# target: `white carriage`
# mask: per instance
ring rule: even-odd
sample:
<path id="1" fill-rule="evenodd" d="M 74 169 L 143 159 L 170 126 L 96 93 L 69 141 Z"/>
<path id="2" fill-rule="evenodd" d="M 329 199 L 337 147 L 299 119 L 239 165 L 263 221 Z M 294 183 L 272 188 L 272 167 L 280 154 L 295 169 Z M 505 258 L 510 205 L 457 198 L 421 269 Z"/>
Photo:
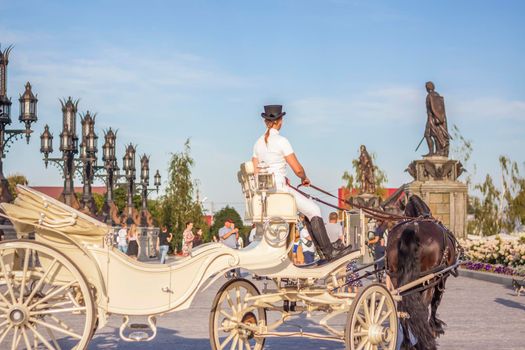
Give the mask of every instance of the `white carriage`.
<path id="1" fill-rule="evenodd" d="M 156 336 L 156 318 L 164 313 L 187 309 L 198 292 L 213 283 L 230 269 L 240 268 L 274 282 L 275 286 L 262 292 L 252 283 L 244 279 L 233 279 L 221 287 L 214 301 L 210 317 L 210 340 L 213 349 L 262 349 L 266 338 L 280 336 L 301 336 L 345 342 L 348 349 L 394 349 L 396 345 L 398 321 L 395 300 L 383 285 L 374 284 L 362 289 L 358 295 L 343 291 L 347 263 L 363 254 L 364 247 L 347 255 L 324 264 L 299 267 L 292 263 L 291 252 L 297 216 L 295 202 L 290 193 L 280 193 L 272 189 L 272 176 L 261 171 L 256 180 L 251 162 L 242 164 L 239 177 L 246 199 L 246 219 L 257 224 L 256 240 L 244 249 L 235 250 L 218 243 L 205 244 L 194 249 L 191 256 L 167 265 L 147 264 L 130 259 L 113 247 L 111 231 L 109 227 L 49 197 L 23 186 L 18 187 L 18 196 L 13 204 L 1 203 L 2 209 L 15 226 L 18 240 L 0 242 L 0 346 L 15 349 L 21 348 L 34 349 L 86 348 L 94 332 L 105 325 L 110 315 L 123 315 L 120 337 L 127 341 L 148 341 Z M 319 323 L 327 331 L 322 333 L 294 332 L 279 332 L 278 327 L 291 317 L 301 312 L 326 314 Z M 338 328 L 330 324 L 331 319 L 340 314 L 348 314 L 346 326 Z M 269 324 L 266 312 L 277 312 L 281 316 Z M 132 324 L 130 318 L 147 317 L 147 324 Z"/>

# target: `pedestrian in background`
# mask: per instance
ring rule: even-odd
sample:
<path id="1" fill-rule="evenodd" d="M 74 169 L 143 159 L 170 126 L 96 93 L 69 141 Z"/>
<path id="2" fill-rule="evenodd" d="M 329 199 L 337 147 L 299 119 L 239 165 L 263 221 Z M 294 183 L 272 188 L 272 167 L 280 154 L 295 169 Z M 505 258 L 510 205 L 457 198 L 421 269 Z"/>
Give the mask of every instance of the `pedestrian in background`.
<path id="1" fill-rule="evenodd" d="M 160 263 L 163 264 L 165 263 L 169 249 L 169 245 L 173 237 L 171 233 L 168 233 L 167 227 L 163 226 L 157 240 L 157 250 L 159 251 L 160 259 Z"/>
<path id="2" fill-rule="evenodd" d="M 193 247 L 196 247 L 202 244 L 203 244 L 203 233 L 202 228 L 198 227 L 196 227 L 195 230 L 196 232 L 195 237 L 193 243 Z"/>
<path id="3" fill-rule="evenodd" d="M 338 221 L 338 214 L 335 212 L 331 212 L 329 215 L 329 222 L 325 225 L 328 236 L 333 246 L 336 246 L 340 249 L 344 249 L 345 245 L 344 240 L 344 234 L 342 225 Z"/>
<path id="4" fill-rule="evenodd" d="M 128 246 L 127 235 L 128 237 L 127 227 L 126 223 L 123 223 L 122 226 L 117 233 L 117 246 L 119 250 L 120 251 L 125 254 L 127 253 Z"/>
<path id="5" fill-rule="evenodd" d="M 300 265 L 304 264 L 304 257 L 300 238 L 299 228 L 297 226 L 295 230 L 294 242 L 292 251 L 293 261 L 295 265 Z"/>
<path id="6" fill-rule="evenodd" d="M 193 227 L 193 222 L 186 222 L 186 227 L 183 233 L 183 238 L 182 255 L 186 257 L 186 256 L 190 256 L 193 245 L 193 241 L 195 237 L 192 231 Z"/>
<path id="7" fill-rule="evenodd" d="M 128 232 L 128 242 L 127 255 L 135 259 L 137 259 L 137 257 L 139 253 L 139 247 L 137 239 L 137 227 L 135 224 L 131 224 L 130 228 Z"/>
<path id="8" fill-rule="evenodd" d="M 221 242 L 228 247 L 233 249 L 237 249 L 237 242 L 239 235 L 239 230 L 235 228 L 233 220 L 227 219 L 225 222 L 223 227 L 218 232 Z M 226 273 L 226 278 L 231 278 L 236 276 L 240 277 L 240 269 L 236 268 L 231 270 Z"/>
<path id="9" fill-rule="evenodd" d="M 315 258 L 315 246 L 311 237 L 304 222 L 305 218 L 304 215 L 301 215 L 301 219 L 303 226 L 300 232 L 300 242 L 302 249 L 305 264 L 310 264 L 314 262 Z"/>
<path id="10" fill-rule="evenodd" d="M 243 238 L 239 233 L 237 240 L 237 249 L 240 249 L 244 248 L 244 242 Z M 234 229 L 234 226 L 233 227 Z"/>
<path id="11" fill-rule="evenodd" d="M 252 224 L 252 227 L 248 237 L 248 241 L 250 245 L 253 241 L 254 241 L 256 233 L 256 225 L 254 224 Z"/>
<path id="12" fill-rule="evenodd" d="M 385 242 L 385 236 L 387 232 L 389 226 L 388 222 L 384 221 L 378 221 L 378 225 L 374 232 L 374 237 L 366 243 L 370 245 L 373 245 L 374 249 L 374 260 L 379 262 L 375 263 L 375 269 L 380 271 L 376 275 L 377 281 L 381 283 L 383 279 L 383 270 L 385 266 L 384 259 L 380 261 L 379 260 L 384 257 L 386 249 Z"/>

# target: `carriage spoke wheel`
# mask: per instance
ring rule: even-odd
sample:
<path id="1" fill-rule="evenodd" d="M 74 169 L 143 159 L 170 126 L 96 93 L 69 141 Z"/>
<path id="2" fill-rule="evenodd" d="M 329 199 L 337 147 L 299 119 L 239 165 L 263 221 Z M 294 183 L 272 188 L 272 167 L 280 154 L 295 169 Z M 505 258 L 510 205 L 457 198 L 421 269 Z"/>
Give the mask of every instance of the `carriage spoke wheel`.
<path id="1" fill-rule="evenodd" d="M 377 284 L 373 284 L 363 289 L 358 296 L 353 302 L 348 315 L 345 333 L 346 350 L 376 350 L 381 349 L 388 350 L 392 350 L 396 349 L 396 345 L 398 328 L 398 319 L 395 302 L 390 293 L 383 285 Z"/>
<path id="2" fill-rule="evenodd" d="M 81 273 L 69 259 L 51 247 L 34 241 L 19 240 L 0 243 L 0 349 L 85 349 L 91 336 L 95 311 L 90 289 Z"/>
<path id="3" fill-rule="evenodd" d="M 265 338 L 256 336 L 257 327 L 261 325 L 266 325 L 266 312 L 264 308 L 256 307 L 253 305 L 253 301 L 247 300 L 248 297 L 255 296 L 260 294 L 255 285 L 248 281 L 243 279 L 235 279 L 225 284 L 218 292 L 214 300 L 210 316 L 210 336 L 211 348 L 214 350 L 260 350 L 264 347 Z"/>

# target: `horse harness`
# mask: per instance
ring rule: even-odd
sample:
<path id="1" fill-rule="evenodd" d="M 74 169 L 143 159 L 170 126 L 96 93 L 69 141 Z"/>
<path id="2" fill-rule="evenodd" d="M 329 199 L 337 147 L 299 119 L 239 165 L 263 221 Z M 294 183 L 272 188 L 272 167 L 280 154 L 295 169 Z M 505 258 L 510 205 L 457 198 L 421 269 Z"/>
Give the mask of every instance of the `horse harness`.
<path id="1" fill-rule="evenodd" d="M 420 216 L 415 218 L 403 215 L 388 213 L 382 210 L 354 203 L 348 200 L 343 200 L 344 203 L 350 206 L 361 210 L 369 217 L 383 221 L 400 221 L 389 231 L 392 231 L 395 227 L 409 223 L 413 223 L 415 227 L 416 233 L 419 232 L 419 222 L 428 221 L 436 223 L 441 227 L 443 234 L 443 242 L 441 252 L 442 257 L 439 265 L 420 274 L 419 278 L 445 270 L 447 271 L 441 274 L 433 281 L 421 286 L 413 288 L 404 292 L 403 295 L 421 292 L 435 286 L 442 291 L 445 289 L 444 284 L 445 277 L 451 274 L 456 277 L 458 276 L 457 267 L 453 269 L 448 270 L 448 260 L 450 256 L 450 250 L 447 244 L 447 240 L 450 240 L 455 248 L 456 260 L 463 254 L 464 250 L 459 243 L 451 231 L 442 224 L 442 222 L 429 215 Z M 309 194 L 299 189 L 300 185 L 296 187 L 292 185 L 287 181 L 288 186 L 304 196 L 332 208 L 339 210 L 345 211 L 348 209 L 340 207 Z M 311 183 L 310 187 L 328 196 L 341 200 L 338 197 L 312 184 Z M 387 270 L 386 254 L 385 256 L 385 267 L 383 268 L 390 277 L 396 274 Z"/>

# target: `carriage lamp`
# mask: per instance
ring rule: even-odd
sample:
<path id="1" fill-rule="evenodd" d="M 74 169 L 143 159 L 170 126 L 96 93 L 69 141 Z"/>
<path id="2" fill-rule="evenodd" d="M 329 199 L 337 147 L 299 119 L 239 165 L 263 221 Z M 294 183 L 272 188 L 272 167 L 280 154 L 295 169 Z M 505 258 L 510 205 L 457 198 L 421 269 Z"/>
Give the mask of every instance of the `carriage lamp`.
<path id="1" fill-rule="evenodd" d="M 268 173 L 268 168 L 264 162 L 261 162 L 261 163 L 258 167 L 259 170 L 257 176 L 257 187 L 259 191 L 263 191 L 264 192 L 275 189 L 275 181 L 274 174 L 269 172 Z"/>
<path id="2" fill-rule="evenodd" d="M 161 185 L 161 176 L 159 172 L 159 170 L 157 170 L 154 176 L 154 185 L 156 188 L 158 193 L 158 190 Z"/>
<path id="3" fill-rule="evenodd" d="M 30 135 L 32 131 L 31 128 L 31 124 L 37 121 L 36 107 L 38 99 L 35 96 L 32 91 L 31 85 L 28 81 L 25 86 L 25 92 L 21 95 L 19 99 L 20 105 L 20 112 L 19 121 L 25 123 L 25 134 L 27 143 L 29 143 Z"/>
<path id="4" fill-rule="evenodd" d="M 53 141 L 53 135 L 50 133 L 48 125 L 45 125 L 44 131 L 41 135 L 40 137 L 41 141 L 41 145 L 40 152 L 44 154 L 46 168 L 48 164 L 48 158 L 49 154 L 53 152 L 52 139 Z"/>

